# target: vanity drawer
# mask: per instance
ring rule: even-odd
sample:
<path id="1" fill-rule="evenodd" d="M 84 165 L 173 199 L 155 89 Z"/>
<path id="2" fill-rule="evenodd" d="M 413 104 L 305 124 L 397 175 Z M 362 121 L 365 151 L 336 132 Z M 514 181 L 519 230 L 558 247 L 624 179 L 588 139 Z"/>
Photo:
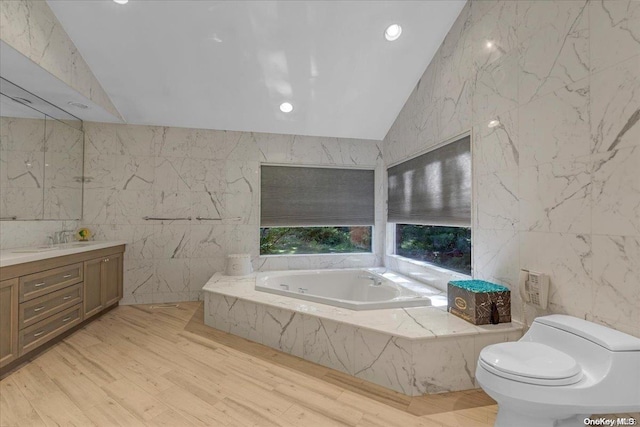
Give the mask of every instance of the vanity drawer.
<path id="1" fill-rule="evenodd" d="M 20 290 L 19 294 L 20 302 L 28 301 L 32 299 L 66 287 L 83 281 L 83 263 L 78 263 L 41 272 L 21 277 L 20 280 Z"/>
<path id="2" fill-rule="evenodd" d="M 20 331 L 19 336 L 19 346 L 21 355 L 25 354 L 55 337 L 61 333 L 71 328 L 81 322 L 82 318 L 82 304 L 78 304 L 70 308 L 54 315 L 28 327 Z"/>
<path id="3" fill-rule="evenodd" d="M 20 304 L 19 313 L 19 321 L 20 329 L 30 326 L 59 312 L 82 302 L 82 296 L 83 288 L 82 283 L 79 283 Z"/>

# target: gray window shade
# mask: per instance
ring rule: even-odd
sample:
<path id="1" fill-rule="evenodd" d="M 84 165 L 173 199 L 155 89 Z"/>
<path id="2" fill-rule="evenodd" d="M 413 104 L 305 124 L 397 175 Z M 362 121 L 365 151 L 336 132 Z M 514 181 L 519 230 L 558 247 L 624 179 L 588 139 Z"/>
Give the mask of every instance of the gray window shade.
<path id="1" fill-rule="evenodd" d="M 388 221 L 396 223 L 455 226 L 471 226 L 471 165 L 470 138 L 468 136 L 447 145 L 397 165 L 388 169 Z"/>
<path id="2" fill-rule="evenodd" d="M 374 225 L 374 170 L 273 166 L 264 165 L 261 168 L 261 227 L 280 226 L 339 226 Z"/>

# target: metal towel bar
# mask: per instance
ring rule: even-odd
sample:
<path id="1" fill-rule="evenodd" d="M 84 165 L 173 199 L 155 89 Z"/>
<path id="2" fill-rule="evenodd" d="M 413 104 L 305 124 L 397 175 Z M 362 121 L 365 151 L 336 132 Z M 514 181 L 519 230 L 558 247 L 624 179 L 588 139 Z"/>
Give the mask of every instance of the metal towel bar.
<path id="1" fill-rule="evenodd" d="M 232 220 L 241 220 L 242 218 L 243 217 L 224 218 L 215 218 L 199 217 L 199 216 L 195 218 L 196 220 L 207 221 L 213 221 Z"/>
<path id="2" fill-rule="evenodd" d="M 192 218 L 191 217 L 173 218 L 153 217 L 146 216 L 142 218 L 147 221 L 152 220 L 165 221 L 184 220 L 189 220 L 189 222 Z"/>

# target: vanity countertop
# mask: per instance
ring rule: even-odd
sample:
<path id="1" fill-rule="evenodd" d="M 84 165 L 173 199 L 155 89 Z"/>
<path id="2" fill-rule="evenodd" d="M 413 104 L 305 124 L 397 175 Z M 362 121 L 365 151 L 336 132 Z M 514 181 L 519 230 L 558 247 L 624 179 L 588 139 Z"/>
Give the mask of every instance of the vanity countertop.
<path id="1" fill-rule="evenodd" d="M 70 255 L 127 244 L 127 241 L 90 241 L 88 242 L 75 242 L 64 244 L 54 245 L 52 248 L 45 245 L 39 246 L 7 249 L 0 251 L 0 267 L 3 267 L 30 262 L 43 260 L 63 256 Z"/>

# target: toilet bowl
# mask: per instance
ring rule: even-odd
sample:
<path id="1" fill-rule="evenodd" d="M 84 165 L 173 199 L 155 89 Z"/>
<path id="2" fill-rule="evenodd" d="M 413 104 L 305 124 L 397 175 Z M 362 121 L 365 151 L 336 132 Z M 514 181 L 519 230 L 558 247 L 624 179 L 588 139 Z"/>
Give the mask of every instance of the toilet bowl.
<path id="1" fill-rule="evenodd" d="M 592 414 L 640 412 L 640 339 L 594 323 L 566 315 L 551 315 L 537 318 L 520 341 L 490 345 L 481 351 L 476 370 L 476 377 L 479 384 L 499 405 L 495 427 L 522 427 L 585 426 L 584 419 Z"/>

